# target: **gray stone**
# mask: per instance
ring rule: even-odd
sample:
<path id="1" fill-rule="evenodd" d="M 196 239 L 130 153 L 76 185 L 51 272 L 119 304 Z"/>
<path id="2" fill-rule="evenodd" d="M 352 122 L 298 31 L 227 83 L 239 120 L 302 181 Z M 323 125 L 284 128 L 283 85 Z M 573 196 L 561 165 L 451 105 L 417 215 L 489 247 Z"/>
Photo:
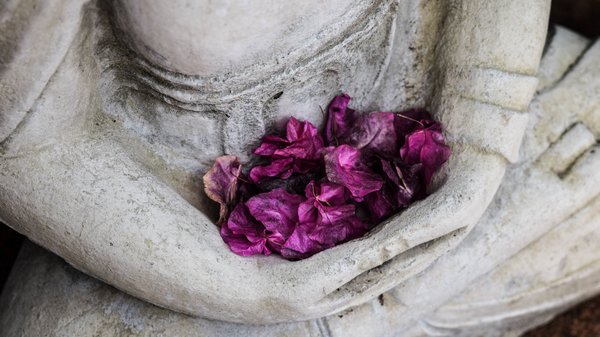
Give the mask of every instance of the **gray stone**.
<path id="1" fill-rule="evenodd" d="M 31 22 L 60 20 L 63 14 L 80 11 L 80 24 L 69 25 L 73 43 L 58 46 L 65 57 L 55 64 L 40 93 L 26 93 L 35 98 L 21 113 L 9 107 L 2 111 L 3 119 L 19 120 L 16 128 L 6 123 L 0 155 L 0 216 L 12 227 L 57 254 L 81 270 L 141 299 L 181 312 L 209 318 L 248 323 L 267 323 L 316 318 L 367 302 L 418 273 L 461 241 L 485 211 L 498 187 L 507 164 L 517 160 L 518 149 L 527 124 L 526 109 L 538 83 L 535 75 L 543 48 L 549 9 L 549 1 L 515 2 L 373 1 L 332 1 L 327 21 L 303 11 L 304 5 L 276 12 L 262 23 L 273 29 L 263 37 L 252 36 L 253 28 L 241 15 L 238 6 L 200 1 L 188 9 L 183 2 L 143 6 L 121 1 L 60 2 L 62 10 L 38 12 Z M 232 254 L 220 239 L 201 191 L 200 176 L 216 155 L 227 153 L 245 157 L 259 136 L 289 114 L 321 123 L 320 108 L 342 89 L 355 97 L 354 108 L 398 110 L 418 105 L 428 107 L 445 126 L 454 154 L 435 184 L 432 195 L 384 223 L 368 235 L 296 263 L 274 257 L 243 258 Z M 214 54 L 236 45 L 247 33 L 257 52 L 243 57 L 233 52 L 217 62 Z M 215 35 L 190 40 L 221 15 L 231 26 Z M 25 24 L 24 35 L 52 38 L 53 28 Z M 3 15 L 16 21 L 19 8 L 42 0 L 16 1 Z M 263 1 L 252 7 L 251 16 L 279 6 L 276 1 Z M 1 88 L 0 96 L 8 97 L 12 91 L 29 91 L 10 82 Z M 31 51 L 34 61 L 47 57 L 42 49 Z M 7 25 L 2 32 L 10 41 L 14 27 Z M 36 77 L 26 68 L 19 73 L 24 77 Z M 207 16 L 207 21 L 194 19 L 194 13 Z M 277 49 L 269 47 L 284 36 Z M 199 60 L 192 55 L 207 51 Z M 216 37 L 220 44 L 208 44 Z"/>

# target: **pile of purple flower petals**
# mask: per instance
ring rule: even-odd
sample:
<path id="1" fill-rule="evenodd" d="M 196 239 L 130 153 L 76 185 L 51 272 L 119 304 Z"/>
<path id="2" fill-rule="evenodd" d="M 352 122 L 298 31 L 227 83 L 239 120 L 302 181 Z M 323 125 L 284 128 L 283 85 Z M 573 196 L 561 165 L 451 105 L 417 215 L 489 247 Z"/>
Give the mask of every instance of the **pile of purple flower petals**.
<path id="1" fill-rule="evenodd" d="M 416 200 L 423 198 L 433 176 L 448 159 L 452 151 L 445 143 L 441 124 L 432 120 L 424 109 L 415 109 L 399 113 L 385 112 L 359 113 L 347 107 L 351 97 L 344 94 L 337 97 L 329 104 L 327 122 L 322 136 L 310 122 L 302 122 L 290 117 L 284 135 L 266 135 L 254 153 L 258 159 L 246 171 L 235 156 L 224 156 L 217 158 L 215 164 L 204 176 L 205 190 L 209 197 L 220 204 L 220 235 L 234 253 L 244 256 L 277 253 L 290 260 L 298 260 L 339 244 L 362 236 L 374 225 L 408 206 Z"/>

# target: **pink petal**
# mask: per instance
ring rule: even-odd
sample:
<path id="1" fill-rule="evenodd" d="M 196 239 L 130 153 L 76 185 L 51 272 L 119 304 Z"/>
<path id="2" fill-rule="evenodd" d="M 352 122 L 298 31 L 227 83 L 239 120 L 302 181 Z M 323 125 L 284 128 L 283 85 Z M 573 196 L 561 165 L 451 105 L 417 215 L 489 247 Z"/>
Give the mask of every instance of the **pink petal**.
<path id="1" fill-rule="evenodd" d="M 276 136 L 268 135 L 262 138 L 262 142 L 258 148 L 254 150 L 254 154 L 261 156 L 272 156 L 277 149 L 284 147 L 288 144 L 287 140 Z"/>
<path id="2" fill-rule="evenodd" d="M 380 155 L 389 157 L 397 155 L 399 144 L 395 126 L 395 121 L 396 117 L 394 113 L 388 112 L 373 112 L 361 116 L 351 130 L 346 143 L 358 149 L 364 149 Z"/>
<path id="3" fill-rule="evenodd" d="M 332 182 L 340 184 L 347 188 L 355 200 L 360 202 L 365 195 L 378 190 L 383 186 L 383 180 L 364 164 L 358 150 L 348 145 L 341 145 L 325 155 L 325 166 L 328 179 Z"/>
<path id="4" fill-rule="evenodd" d="M 291 235 L 298 222 L 298 207 L 305 199 L 303 196 L 289 193 L 282 189 L 275 189 L 275 190 L 257 195 L 249 199 L 246 204 L 253 217 L 261 223 L 268 231 L 276 233 L 281 233 L 286 238 Z"/>
<path id="5" fill-rule="evenodd" d="M 342 185 L 334 183 L 327 181 L 322 181 L 317 183 L 313 180 L 306 185 L 305 192 L 305 196 L 310 199 L 315 199 L 320 202 L 330 205 L 340 205 L 346 203 L 346 189 Z"/>
<path id="6" fill-rule="evenodd" d="M 323 147 L 323 141 L 320 136 L 300 139 L 293 142 L 289 145 L 285 147 L 275 150 L 272 155 L 273 158 L 288 158 L 290 157 L 300 159 L 310 160 L 314 160 L 319 159 L 320 155 L 320 151 Z"/>
<path id="7" fill-rule="evenodd" d="M 385 219 L 394 213 L 397 209 L 396 203 L 393 196 L 386 190 L 380 190 L 374 192 L 370 194 L 365 197 L 365 203 L 369 212 L 370 217 L 372 218 L 374 222 L 379 222 Z"/>
<path id="8" fill-rule="evenodd" d="M 328 224 L 323 224 L 316 226 L 316 228 L 309 233 L 309 238 L 325 246 L 331 246 L 340 244 L 362 236 L 368 231 L 368 226 L 356 216 L 352 215 L 334 223 Z"/>
<path id="9" fill-rule="evenodd" d="M 256 183 L 260 183 L 264 179 L 272 177 L 283 178 L 285 179 L 290 177 L 294 170 L 294 158 L 283 159 L 273 160 L 270 164 L 263 166 L 257 166 L 253 167 L 250 171 L 249 176 L 252 181 Z"/>
<path id="10" fill-rule="evenodd" d="M 242 166 L 236 156 L 225 155 L 217 158 L 211 169 L 204 175 L 203 179 L 205 188 L 205 192 L 210 199 L 220 204 L 220 214 L 218 222 L 220 224 L 225 221 L 229 210 L 237 200 L 238 184 L 238 177 L 240 177 Z"/>
<path id="11" fill-rule="evenodd" d="M 263 227 L 252 218 L 247 208 L 243 203 L 239 203 L 232 212 L 227 222 L 223 224 L 220 230 L 221 237 L 234 253 L 243 256 L 249 256 L 257 254 L 262 254 L 269 255 L 270 251 L 267 247 L 266 234 Z"/>
<path id="12" fill-rule="evenodd" d="M 403 142 L 405 135 L 411 133 L 421 126 L 422 128 L 424 124 L 430 124 L 433 122 L 429 113 L 424 109 L 413 109 L 401 112 L 395 114 L 395 120 L 394 122 L 396 131 L 398 135 L 400 141 Z"/>
<path id="13" fill-rule="evenodd" d="M 321 137 L 318 133 L 316 127 L 307 121 L 301 122 L 291 116 L 287 124 L 285 139 L 277 136 L 267 136 L 263 137 L 262 142 L 258 148 L 254 150 L 254 154 L 279 159 L 292 157 L 294 158 L 314 160 L 318 158 L 319 151 L 323 146 L 323 141 Z"/>
<path id="14" fill-rule="evenodd" d="M 309 223 L 314 224 L 320 221 L 320 217 L 319 210 L 315 206 L 315 199 L 309 199 L 299 205 L 298 211 L 298 215 L 299 223 L 305 224 Z"/>
<path id="15" fill-rule="evenodd" d="M 301 139 L 317 137 L 318 133 L 317 128 L 311 123 L 307 121 L 300 122 L 295 117 L 291 117 L 288 122 L 286 128 L 286 137 L 289 142 L 292 142 Z"/>
<path id="16" fill-rule="evenodd" d="M 308 232 L 309 228 L 306 226 L 301 225 L 296 227 L 292 234 L 281 249 L 281 253 L 284 258 L 296 260 L 306 258 L 314 254 L 332 246 L 325 246 L 309 238 Z"/>
<path id="17" fill-rule="evenodd" d="M 427 127 L 419 129 L 407 135 L 405 143 L 400 150 L 400 154 L 405 163 L 410 165 L 419 164 L 423 165 L 425 187 L 429 185 L 433 176 L 449 158 L 451 154 L 451 149 L 445 144 L 444 137 L 441 131 L 441 124 L 435 123 Z"/>
<path id="18" fill-rule="evenodd" d="M 340 145 L 340 140 L 345 138 L 355 122 L 357 117 L 355 111 L 348 108 L 348 104 L 351 98 L 346 94 L 341 94 L 343 95 L 336 96 L 329 105 L 328 110 L 328 117 L 325 132 L 325 137 L 329 145 Z"/>

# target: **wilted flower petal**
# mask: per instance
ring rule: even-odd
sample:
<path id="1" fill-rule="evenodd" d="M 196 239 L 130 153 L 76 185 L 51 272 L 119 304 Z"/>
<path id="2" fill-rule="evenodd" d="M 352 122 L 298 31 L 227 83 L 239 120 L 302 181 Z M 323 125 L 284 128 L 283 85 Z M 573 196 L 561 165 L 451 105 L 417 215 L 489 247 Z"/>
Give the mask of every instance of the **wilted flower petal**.
<path id="1" fill-rule="evenodd" d="M 325 246 L 333 246 L 363 236 L 368 230 L 368 225 L 354 215 L 354 209 L 350 214 L 346 214 L 332 223 L 323 223 L 315 227 L 309 234 L 309 238 Z M 350 207 L 355 205 L 346 205 Z"/>
<path id="2" fill-rule="evenodd" d="M 368 167 L 362 160 L 360 152 L 356 149 L 348 145 L 341 145 L 324 155 L 325 166 L 327 177 L 330 181 L 345 186 L 349 191 L 354 199 L 360 202 L 365 195 L 378 190 L 383 186 L 383 180 Z"/>
<path id="3" fill-rule="evenodd" d="M 243 203 L 238 203 L 230 215 L 226 223 L 221 226 L 220 233 L 222 238 L 234 253 L 243 256 L 248 256 L 258 254 L 268 255 L 271 253 L 267 246 L 267 235 L 265 229 L 252 217 L 247 208 Z"/>
<path id="4" fill-rule="evenodd" d="M 290 177 L 293 172 L 294 166 L 294 158 L 288 158 L 286 159 L 282 159 L 274 160 L 267 165 L 261 166 L 256 166 L 251 169 L 249 173 L 249 176 L 252 181 L 256 183 L 259 183 L 265 179 L 268 178 L 274 177 L 286 179 Z"/>
<path id="5" fill-rule="evenodd" d="M 341 94 L 343 95 L 336 96 L 328 106 L 328 117 L 325 132 L 325 139 L 329 145 L 338 145 L 342 143 L 341 140 L 346 138 L 349 131 L 355 123 L 357 116 L 356 112 L 353 110 L 348 108 L 348 104 L 351 98 L 346 94 Z"/>
<path id="6" fill-rule="evenodd" d="M 217 158 L 211 169 L 204 175 L 203 179 L 205 192 L 209 198 L 220 204 L 219 218 L 218 223 L 221 224 L 226 220 L 229 209 L 234 205 L 237 200 L 238 183 L 238 179 L 241 173 L 242 166 L 236 156 L 225 155 Z"/>
<path id="7" fill-rule="evenodd" d="M 396 131 L 399 136 L 399 141 L 403 143 L 404 141 L 404 136 L 414 131 L 418 128 L 433 122 L 429 113 L 424 109 L 418 108 L 404 111 L 395 114 L 395 119 L 394 124 Z"/>
<path id="8" fill-rule="evenodd" d="M 295 260 L 306 258 L 325 249 L 332 247 L 334 245 L 325 246 L 310 238 L 308 232 L 311 229 L 309 225 L 298 225 L 292 234 L 281 249 L 281 253 L 284 258 Z"/>
<path id="9" fill-rule="evenodd" d="M 318 133 L 316 127 L 307 121 L 301 122 L 291 116 L 286 127 L 286 135 L 285 139 L 277 136 L 267 136 L 263 137 L 262 144 L 253 152 L 257 155 L 271 157 L 275 159 L 290 158 L 290 157 L 299 159 L 314 160 L 318 158 L 320 149 L 324 146 L 322 138 Z"/>
<path id="10" fill-rule="evenodd" d="M 385 219 L 394 213 L 398 209 L 396 205 L 395 199 L 387 189 L 382 189 L 369 194 L 365 198 L 364 202 L 367 207 L 370 216 L 375 222 L 379 222 Z"/>
<path id="11" fill-rule="evenodd" d="M 442 133 L 441 124 L 434 123 L 424 128 L 420 128 L 406 136 L 406 142 L 400 150 L 400 154 L 403 161 L 408 165 L 423 164 L 423 169 L 425 188 L 429 185 L 433 176 L 449 158 L 451 154 L 451 149 L 445 143 L 444 137 Z"/>
<path id="12" fill-rule="evenodd" d="M 358 149 L 363 149 L 374 153 L 380 155 L 388 157 L 397 156 L 397 152 L 399 148 L 399 142 L 394 123 L 396 118 L 395 114 L 390 112 L 374 112 L 360 116 L 344 142 Z"/>
<path id="13" fill-rule="evenodd" d="M 276 189 L 266 193 L 262 193 L 251 198 L 245 203 L 253 217 L 261 223 L 268 231 L 282 234 L 285 239 L 290 236 L 298 222 L 298 207 L 305 199 L 303 196 L 289 193 L 282 189 Z"/>
<path id="14" fill-rule="evenodd" d="M 324 145 L 323 141 L 316 128 L 309 122 L 301 122 L 292 117 L 287 124 L 285 139 L 277 136 L 265 136 L 262 143 L 253 153 L 265 157 L 269 157 L 274 160 L 267 165 L 254 167 L 250 172 L 250 177 L 253 182 L 260 183 L 265 179 L 270 178 L 276 178 L 287 179 L 294 173 L 306 174 L 320 166 L 319 162 L 322 156 L 322 150 Z"/>

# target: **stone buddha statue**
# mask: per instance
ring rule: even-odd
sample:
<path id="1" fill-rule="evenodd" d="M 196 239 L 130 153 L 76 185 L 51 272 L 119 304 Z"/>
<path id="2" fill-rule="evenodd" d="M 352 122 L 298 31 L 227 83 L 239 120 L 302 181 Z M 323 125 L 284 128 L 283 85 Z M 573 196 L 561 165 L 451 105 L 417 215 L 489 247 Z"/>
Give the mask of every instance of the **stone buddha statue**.
<path id="1" fill-rule="evenodd" d="M 26 247 L 1 302 L 13 302 L 14 312 L 0 310 L 0 323 L 12 337 L 19 331 L 51 331 L 56 336 L 84 330 L 92 336 L 102 329 L 143 335 L 236 336 L 366 336 L 473 335 L 485 329 L 501 334 L 519 331 L 598 291 L 598 254 L 591 238 L 600 236 L 597 197 L 600 192 L 600 157 L 595 150 L 600 133 L 597 93 L 600 88 L 598 45 L 561 28 L 547 29 L 549 1 L 349 1 L 333 0 L 290 3 L 271 0 L 239 1 L 6 0 L 0 3 L 1 68 L 0 75 L 0 219 L 75 268 L 132 296 L 125 295 L 66 267 L 38 248 Z M 322 125 L 322 109 L 339 92 L 349 92 L 355 109 L 393 111 L 425 106 L 444 126 L 454 155 L 434 182 L 431 195 L 381 224 L 365 236 L 294 263 L 274 256 L 243 258 L 230 252 L 219 236 L 214 207 L 203 195 L 201 177 L 217 155 L 232 154 L 246 160 L 262 133 L 277 129 L 289 115 Z M 13 299 L 20 292 L 56 314 L 35 324 L 26 299 Z M 69 286 L 90 301 L 85 305 L 61 291 L 70 273 L 75 275 Z M 53 300 L 35 295 L 46 278 Z M 58 325 L 80 316 L 86 306 L 85 321 Z M 573 252 L 549 252 L 556 246 L 570 247 Z M 19 277 L 32 281 L 16 284 Z"/>

